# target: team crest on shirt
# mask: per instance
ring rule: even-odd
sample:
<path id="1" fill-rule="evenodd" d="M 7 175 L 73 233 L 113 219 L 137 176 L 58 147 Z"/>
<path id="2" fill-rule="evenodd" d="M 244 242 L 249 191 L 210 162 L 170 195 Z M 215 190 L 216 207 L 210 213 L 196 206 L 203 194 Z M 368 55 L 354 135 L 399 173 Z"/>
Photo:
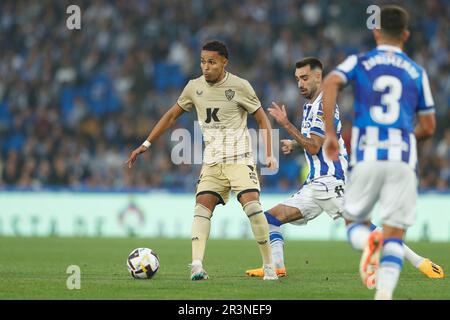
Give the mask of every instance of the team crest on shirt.
<path id="1" fill-rule="evenodd" d="M 317 113 L 316 120 L 317 120 L 321 122 L 324 122 L 324 118 L 323 117 L 325 116 L 318 114 Z"/>
<path id="2" fill-rule="evenodd" d="M 232 100 L 235 94 L 235 91 L 234 91 L 230 89 L 229 89 L 225 91 L 225 95 L 228 100 L 231 101 L 231 98 Z"/>
<path id="3" fill-rule="evenodd" d="M 316 114 L 316 119 L 319 121 L 324 122 L 324 115 L 322 110 L 318 110 Z M 320 106 L 322 109 L 322 104 Z"/>

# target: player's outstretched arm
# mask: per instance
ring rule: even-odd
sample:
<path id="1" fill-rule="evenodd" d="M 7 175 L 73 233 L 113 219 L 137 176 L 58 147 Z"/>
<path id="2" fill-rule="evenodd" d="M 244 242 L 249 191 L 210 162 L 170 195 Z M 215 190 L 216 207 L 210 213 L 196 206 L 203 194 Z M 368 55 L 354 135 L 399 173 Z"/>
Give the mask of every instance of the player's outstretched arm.
<path id="1" fill-rule="evenodd" d="M 273 155 L 272 146 L 272 129 L 269 121 L 263 108 L 261 106 L 257 111 L 253 113 L 253 115 L 259 127 L 266 134 L 263 134 L 263 139 L 265 144 L 266 150 L 266 164 L 270 170 L 277 169 L 278 165 L 277 161 Z"/>
<path id="2" fill-rule="evenodd" d="M 333 160 L 338 160 L 339 150 L 339 143 L 336 134 L 336 128 L 334 128 L 334 110 L 336 103 L 339 90 L 343 87 L 345 83 L 343 79 L 336 74 L 331 73 L 326 76 L 323 82 L 323 99 L 322 97 L 324 116 L 326 137 L 324 143 L 326 155 Z"/>
<path id="3" fill-rule="evenodd" d="M 311 138 L 306 137 L 289 121 L 287 117 L 287 113 L 284 105 L 280 106 L 276 103 L 272 101 L 272 107 L 268 109 L 270 116 L 274 117 L 278 124 L 284 128 L 294 139 L 297 143 L 301 146 L 310 154 L 314 155 L 318 153 L 322 145 L 324 139 L 316 135 L 311 135 Z M 284 146 L 287 144 L 282 142 Z M 284 150 L 282 151 L 286 154 Z"/>
<path id="4" fill-rule="evenodd" d="M 421 115 L 418 116 L 418 123 L 415 128 L 414 131 L 417 141 L 425 140 L 433 135 L 435 131 L 436 125 L 435 113 L 433 112 L 434 113 L 429 113 Z"/>
<path id="5" fill-rule="evenodd" d="M 184 111 L 178 104 L 175 104 L 163 115 L 152 130 L 147 138 L 144 143 L 131 152 L 129 159 L 126 162 L 126 163 L 130 169 L 136 160 L 138 155 L 146 151 L 150 147 L 151 143 L 157 139 L 160 136 L 168 129 L 174 125 L 177 119 Z"/>

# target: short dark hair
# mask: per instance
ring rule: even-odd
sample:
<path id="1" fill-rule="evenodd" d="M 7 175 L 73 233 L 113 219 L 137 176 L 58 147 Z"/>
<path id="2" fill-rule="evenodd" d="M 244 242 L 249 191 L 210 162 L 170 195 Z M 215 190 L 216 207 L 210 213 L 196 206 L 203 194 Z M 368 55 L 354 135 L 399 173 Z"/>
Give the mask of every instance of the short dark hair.
<path id="1" fill-rule="evenodd" d="M 400 38 L 403 31 L 407 29 L 409 22 L 409 15 L 407 11 L 403 8 L 399 6 L 395 5 L 387 5 L 382 7 L 381 12 L 380 18 L 381 22 L 381 32 L 389 37 L 396 38 Z"/>
<path id="2" fill-rule="evenodd" d="M 218 54 L 228 59 L 228 50 L 225 44 L 224 43 L 217 40 L 207 41 L 202 47 L 202 50 L 210 51 L 214 51 L 218 52 Z"/>
<path id="3" fill-rule="evenodd" d="M 311 70 L 316 69 L 320 69 L 322 72 L 323 68 L 323 63 L 318 58 L 314 57 L 307 57 L 295 63 L 296 69 L 299 68 L 301 68 L 308 65 L 310 66 Z"/>

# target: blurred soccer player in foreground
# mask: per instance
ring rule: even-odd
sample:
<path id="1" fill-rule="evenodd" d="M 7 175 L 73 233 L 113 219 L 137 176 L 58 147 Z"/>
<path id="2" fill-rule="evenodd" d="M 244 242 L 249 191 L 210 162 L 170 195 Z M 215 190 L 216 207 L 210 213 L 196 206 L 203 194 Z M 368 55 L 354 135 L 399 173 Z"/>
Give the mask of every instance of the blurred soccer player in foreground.
<path id="1" fill-rule="evenodd" d="M 278 163 L 272 154 L 271 126 L 256 94 L 249 82 L 224 70 L 228 62 L 228 54 L 227 47 L 219 41 L 212 41 L 205 44 L 202 48 L 200 60 L 203 75 L 188 82 L 176 103 L 160 119 L 142 145 L 132 152 L 127 162 L 130 169 L 139 154 L 146 152 L 154 141 L 175 123 L 177 118 L 184 112 L 189 112 L 195 107 L 205 143 L 203 163 L 196 192 L 196 201 L 192 229 L 192 249 L 191 280 L 209 279 L 203 265 L 206 242 L 209 236 L 212 215 L 217 204 L 224 204 L 228 201 L 230 190 L 237 192 L 237 197 L 250 221 L 253 233 L 259 246 L 263 262 L 264 280 L 274 280 L 278 278 L 273 266 L 269 238 L 268 224 L 259 200 L 260 186 L 252 151 L 250 137 L 247 127 L 247 114 L 251 113 L 264 133 L 266 148 L 266 162 L 269 169 L 275 169 Z"/>
<path id="2" fill-rule="evenodd" d="M 355 102 L 354 100 L 355 117 L 353 123 L 351 149 L 351 163 L 353 167 L 345 193 L 344 218 L 352 222 L 347 227 L 348 238 L 353 247 L 363 251 L 360 263 L 360 274 L 365 285 L 371 278 L 376 278 L 376 288 L 375 299 L 392 299 L 402 269 L 405 252 L 403 241 L 406 230 L 415 222 L 415 209 L 417 194 L 417 179 L 415 170 L 417 163 L 416 140 L 423 140 L 433 135 L 435 128 L 434 104 L 426 71 L 402 52 L 403 47 L 409 36 L 408 25 L 409 16 L 405 10 L 399 6 L 389 5 L 381 9 L 381 29 L 372 30 L 378 47 L 368 52 L 350 56 L 324 79 L 323 97 L 326 132 L 325 146 L 327 154 L 331 159 L 337 159 L 340 148 L 335 126 L 334 112 L 338 91 L 350 82 L 354 83 Z M 380 204 L 379 212 L 382 222 L 382 231 L 370 232 L 370 214 L 377 200 Z M 431 263 L 430 267 L 436 273 L 443 276 L 442 268 Z M 415 114 L 419 122 L 414 128 Z"/>

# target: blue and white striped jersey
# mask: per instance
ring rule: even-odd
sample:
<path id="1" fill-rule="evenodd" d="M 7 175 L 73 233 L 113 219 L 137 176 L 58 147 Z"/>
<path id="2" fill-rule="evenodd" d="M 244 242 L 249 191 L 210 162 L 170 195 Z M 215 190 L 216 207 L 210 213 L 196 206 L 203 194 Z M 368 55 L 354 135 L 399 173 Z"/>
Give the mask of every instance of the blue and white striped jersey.
<path id="1" fill-rule="evenodd" d="M 345 180 L 346 173 L 348 165 L 348 157 L 343 138 L 342 139 L 341 132 L 342 126 L 339 117 L 338 105 L 335 106 L 335 126 L 337 129 L 337 135 L 339 140 L 340 148 L 339 160 L 335 161 L 330 160 L 326 155 L 322 146 L 316 155 L 309 154 L 305 149 L 304 151 L 310 169 L 308 177 L 305 183 L 308 183 L 312 180 L 322 176 L 333 176 L 341 180 Z M 303 107 L 303 118 L 301 132 L 304 136 L 310 138 L 312 133 L 321 137 L 325 137 L 325 126 L 323 118 L 322 91 L 312 104 L 306 103 Z"/>
<path id="2" fill-rule="evenodd" d="M 417 158 L 416 140 L 414 134 L 414 119 L 416 112 L 420 114 L 434 112 L 434 103 L 429 84 L 428 77 L 424 69 L 402 52 L 400 48 L 388 45 L 381 45 L 366 53 L 350 56 L 333 71 L 342 77 L 346 83 L 353 82 L 355 99 L 354 103 L 355 115 L 353 123 L 351 147 L 351 165 L 361 161 L 402 161 L 408 163 L 412 168 L 416 168 Z"/>

